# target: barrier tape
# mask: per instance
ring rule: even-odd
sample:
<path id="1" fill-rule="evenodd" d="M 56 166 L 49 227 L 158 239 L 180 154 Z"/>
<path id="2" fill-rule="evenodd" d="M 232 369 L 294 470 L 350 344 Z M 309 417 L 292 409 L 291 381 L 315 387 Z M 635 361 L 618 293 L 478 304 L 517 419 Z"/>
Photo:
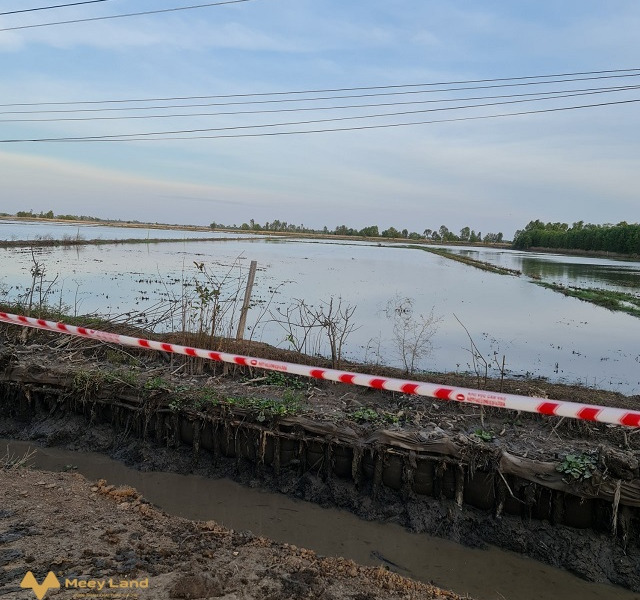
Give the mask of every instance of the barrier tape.
<path id="1" fill-rule="evenodd" d="M 12 324 L 46 330 L 121 345 L 161 351 L 291 374 L 378 389 L 484 406 L 488 406 L 555 416 L 620 425 L 640 428 L 640 412 L 616 408 L 522 396 L 446 386 L 422 382 L 379 377 L 331 369 L 322 369 L 288 362 L 268 360 L 183 346 L 127 336 L 29 317 L 0 312 L 0 321 Z"/>

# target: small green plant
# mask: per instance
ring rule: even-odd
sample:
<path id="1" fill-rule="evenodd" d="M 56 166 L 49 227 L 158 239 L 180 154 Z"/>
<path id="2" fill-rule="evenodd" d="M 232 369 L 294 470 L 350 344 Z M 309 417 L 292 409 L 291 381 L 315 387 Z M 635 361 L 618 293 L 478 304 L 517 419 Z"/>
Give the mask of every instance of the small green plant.
<path id="1" fill-rule="evenodd" d="M 282 393 L 282 399 L 286 405 L 301 405 L 304 400 L 304 394 L 296 389 L 285 389 Z"/>
<path id="2" fill-rule="evenodd" d="M 180 411 L 183 407 L 185 403 L 183 398 L 176 398 L 170 402 L 168 406 L 171 411 L 176 412 Z"/>
<path id="3" fill-rule="evenodd" d="M 377 411 L 371 408 L 362 407 L 356 410 L 351 414 L 352 418 L 359 422 L 376 422 L 380 421 L 380 416 Z"/>
<path id="4" fill-rule="evenodd" d="M 287 388 L 304 389 L 307 387 L 308 382 L 297 376 L 277 371 L 270 371 L 266 374 L 264 382 L 266 385 L 270 385 Z"/>
<path id="5" fill-rule="evenodd" d="M 144 382 L 144 389 L 148 391 L 161 391 L 159 390 L 167 391 L 171 388 L 170 384 L 164 379 L 160 377 L 153 377 Z"/>
<path id="6" fill-rule="evenodd" d="M 399 424 L 401 419 L 402 414 L 395 414 L 387 412 L 385 412 L 382 416 L 384 420 L 388 423 L 393 424 Z"/>
<path id="7" fill-rule="evenodd" d="M 597 468 L 596 460 L 593 456 L 586 454 L 567 454 L 561 463 L 556 468 L 557 471 L 569 476 L 571 481 L 575 482 L 590 479 Z"/>
<path id="8" fill-rule="evenodd" d="M 493 433 L 489 431 L 482 429 L 476 429 L 473 435 L 478 438 L 482 441 L 485 442 L 489 442 L 493 441 L 494 437 Z"/>
<path id="9" fill-rule="evenodd" d="M 257 422 L 263 422 L 271 418 L 288 416 L 298 414 L 301 409 L 301 400 L 298 394 L 286 390 L 282 399 L 246 397 L 227 397 L 225 400 L 228 405 L 249 411 L 255 414 Z"/>
<path id="10" fill-rule="evenodd" d="M 118 384 L 123 384 L 132 387 L 136 387 L 138 382 L 137 372 L 132 370 L 124 369 L 119 369 L 111 373 L 105 373 L 105 381 L 109 383 Z"/>
<path id="11" fill-rule="evenodd" d="M 350 416 L 359 423 L 367 423 L 380 424 L 385 423 L 394 424 L 398 424 L 403 413 L 396 414 L 385 411 L 376 411 L 374 408 L 362 407 L 352 412 Z"/>
<path id="12" fill-rule="evenodd" d="M 185 397 L 185 402 L 193 408 L 197 410 L 202 410 L 208 405 L 214 406 L 219 404 L 219 399 L 214 390 L 207 389 L 196 391 L 191 391 L 187 389 L 185 390 L 176 390 L 188 394 Z"/>
<path id="13" fill-rule="evenodd" d="M 82 396 L 83 399 L 86 399 L 100 390 L 106 379 L 105 374 L 99 371 L 79 370 L 74 375 L 72 383 L 72 390 L 76 393 Z"/>

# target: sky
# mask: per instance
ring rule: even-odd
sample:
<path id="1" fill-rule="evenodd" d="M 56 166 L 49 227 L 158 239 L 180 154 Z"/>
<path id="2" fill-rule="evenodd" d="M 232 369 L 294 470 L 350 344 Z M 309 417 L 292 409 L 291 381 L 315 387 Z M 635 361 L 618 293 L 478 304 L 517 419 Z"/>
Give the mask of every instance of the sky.
<path id="1" fill-rule="evenodd" d="M 603 223 L 640 221 L 640 101 L 640 88 L 604 92 L 603 88 L 640 86 L 640 3 L 636 0 L 547 0 L 508 2 L 501 0 L 408 0 L 353 2 L 334 0 L 250 0 L 229 4 L 149 15 L 0 31 L 0 213 L 27 210 L 177 224 L 241 223 L 280 220 L 316 228 L 344 225 L 358 229 L 370 225 L 422 232 L 445 225 L 456 234 L 464 226 L 483 233 L 503 231 L 506 240 L 531 220 Z M 0 29 L 202 4 L 199 0 L 108 0 L 66 8 L 0 16 Z M 62 0 L 1 0 L 0 13 L 66 3 Z M 626 70 L 623 77 L 561 81 L 548 75 Z M 481 117 L 613 102 L 619 104 L 494 118 Z M 597 90 L 598 94 L 544 99 L 539 92 Z M 442 108 L 508 100 L 497 95 L 518 103 L 448 110 Z M 30 141 L 124 135 L 131 136 L 71 141 Z M 376 117 L 370 115 L 434 109 L 438 111 Z M 480 84 L 451 83 L 497 79 L 504 81 Z M 379 88 L 346 92 L 324 92 L 346 88 Z M 201 131 L 157 136 L 150 132 Z M 309 120 L 321 123 L 273 126 Z M 178 98 L 191 100 L 140 100 Z"/>

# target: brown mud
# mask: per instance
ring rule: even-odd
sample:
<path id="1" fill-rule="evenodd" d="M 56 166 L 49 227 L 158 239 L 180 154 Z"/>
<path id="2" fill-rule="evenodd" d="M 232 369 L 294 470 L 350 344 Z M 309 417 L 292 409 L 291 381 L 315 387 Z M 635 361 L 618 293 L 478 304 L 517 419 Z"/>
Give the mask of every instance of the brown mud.
<path id="1" fill-rule="evenodd" d="M 56 575 L 62 589 L 49 591 L 47 598 L 97 598 L 153 600 L 218 598 L 222 600 L 297 600 L 301 599 L 356 600 L 410 599 L 415 600 L 463 600 L 458 596 L 430 585 L 409 580 L 383 568 L 363 567 L 344 559 L 319 557 L 313 552 L 250 534 L 226 529 L 213 522 L 197 522 L 170 516 L 152 506 L 131 487 L 109 485 L 103 480 L 91 483 L 78 474 L 60 473 L 54 474 L 19 468 L 0 468 L 0 567 L 0 597 L 14 600 L 34 600 L 33 591 L 19 588 L 23 577 L 30 570 L 41 583 L 50 570 Z M 106 588 L 99 593 L 78 583 L 106 582 Z"/>
<path id="2" fill-rule="evenodd" d="M 633 429 L 489 409 L 258 372 L 139 352 L 124 351 L 35 331 L 28 340 L 8 327 L 0 347 L 0 436 L 32 440 L 73 449 L 102 451 L 137 468 L 197 473 L 212 477 L 226 477 L 325 505 L 345 508 L 366 519 L 395 522 L 418 532 L 426 532 L 474 547 L 493 544 L 566 569 L 591 581 L 612 583 L 640 592 L 640 440 Z M 637 407 L 638 398 L 538 381 L 489 381 L 482 387 L 515 393 L 631 408 Z M 458 375 L 430 376 L 432 382 L 474 387 L 474 379 Z M 291 354 L 266 347 L 240 349 L 271 359 L 293 360 Z M 568 455 L 584 459 L 575 474 L 558 471 Z"/>

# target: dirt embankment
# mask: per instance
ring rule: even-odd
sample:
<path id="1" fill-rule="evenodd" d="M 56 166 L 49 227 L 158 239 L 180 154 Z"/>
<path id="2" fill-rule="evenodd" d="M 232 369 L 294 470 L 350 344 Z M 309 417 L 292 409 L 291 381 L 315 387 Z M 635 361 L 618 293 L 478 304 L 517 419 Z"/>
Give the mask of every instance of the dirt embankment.
<path id="1" fill-rule="evenodd" d="M 42 582 L 49 571 L 54 571 L 61 588 L 49 591 L 48 598 L 112 598 L 144 599 L 299 600 L 303 599 L 342 600 L 414 599 L 435 600 L 461 600 L 459 596 L 432 586 L 412 581 L 381 568 L 363 567 L 344 559 L 319 557 L 314 552 L 223 528 L 214 522 L 196 522 L 169 516 L 150 505 L 132 488 L 108 485 L 102 480 L 93 484 L 77 474 L 40 472 L 22 468 L 0 468 L 0 598 L 34 600 L 33 591 L 19 587 L 27 572 L 32 571 L 38 582 Z M 102 581 L 107 583 L 98 596 L 93 596 Z"/>
<path id="2" fill-rule="evenodd" d="M 27 406 L 30 417 L 38 420 L 34 427 L 0 419 L 0 434 L 65 444 L 74 439 L 75 447 L 112 452 L 113 448 L 91 446 L 91 427 L 84 439 L 77 433 L 87 425 L 72 425 L 69 412 L 83 414 L 92 422 L 112 423 L 119 429 L 118 440 L 139 434 L 139 439 L 119 447 L 118 458 L 146 468 L 196 470 L 197 464 L 209 474 L 251 478 L 266 487 L 314 501 L 341 506 L 369 519 L 390 519 L 417 530 L 473 544 L 492 543 L 568 569 L 594 581 L 611 582 L 640 591 L 640 553 L 636 533 L 640 528 L 634 492 L 640 479 L 640 437 L 622 427 L 504 411 L 296 378 L 160 356 L 140 351 L 125 351 L 37 331 L 26 341 L 12 329 L 0 343 L 0 380 L 16 398 L 0 398 L 0 408 Z M 484 381 L 486 389 L 636 409 L 638 399 L 576 387 L 550 385 L 544 381 Z M 291 456 L 284 463 L 285 447 L 266 464 L 265 432 L 289 439 Z M 531 466 L 527 481 L 500 470 L 506 455 Z M 464 375 L 442 375 L 429 378 L 436 383 L 474 387 L 475 379 Z M 310 598 L 395 598 L 387 592 L 379 597 L 368 591 L 333 597 L 327 589 Z M 261 345 L 258 354 L 266 359 L 301 359 Z M 336 445 L 354 450 L 341 468 L 343 477 L 335 476 L 342 457 L 332 453 Z M 570 525 L 565 516 L 582 511 L 586 523 Z M 249 596 L 244 592 L 228 598 L 283 598 L 282 587 L 276 595 Z M 206 435 L 220 434 L 204 459 Z M 420 465 L 427 467 L 432 481 L 418 480 Z M 578 459 L 561 473 L 557 471 L 570 456 Z M 402 440 L 399 454 L 388 440 Z M 384 472 L 397 463 L 397 476 Z M 202 423 L 201 437 L 195 437 L 196 423 Z M 249 353 L 257 348 L 227 348 Z M 476 481 L 475 499 L 469 484 Z M 379 368 L 379 374 L 399 375 Z M 445 447 L 448 456 L 434 450 Z M 190 568 L 184 561 L 179 571 Z"/>

